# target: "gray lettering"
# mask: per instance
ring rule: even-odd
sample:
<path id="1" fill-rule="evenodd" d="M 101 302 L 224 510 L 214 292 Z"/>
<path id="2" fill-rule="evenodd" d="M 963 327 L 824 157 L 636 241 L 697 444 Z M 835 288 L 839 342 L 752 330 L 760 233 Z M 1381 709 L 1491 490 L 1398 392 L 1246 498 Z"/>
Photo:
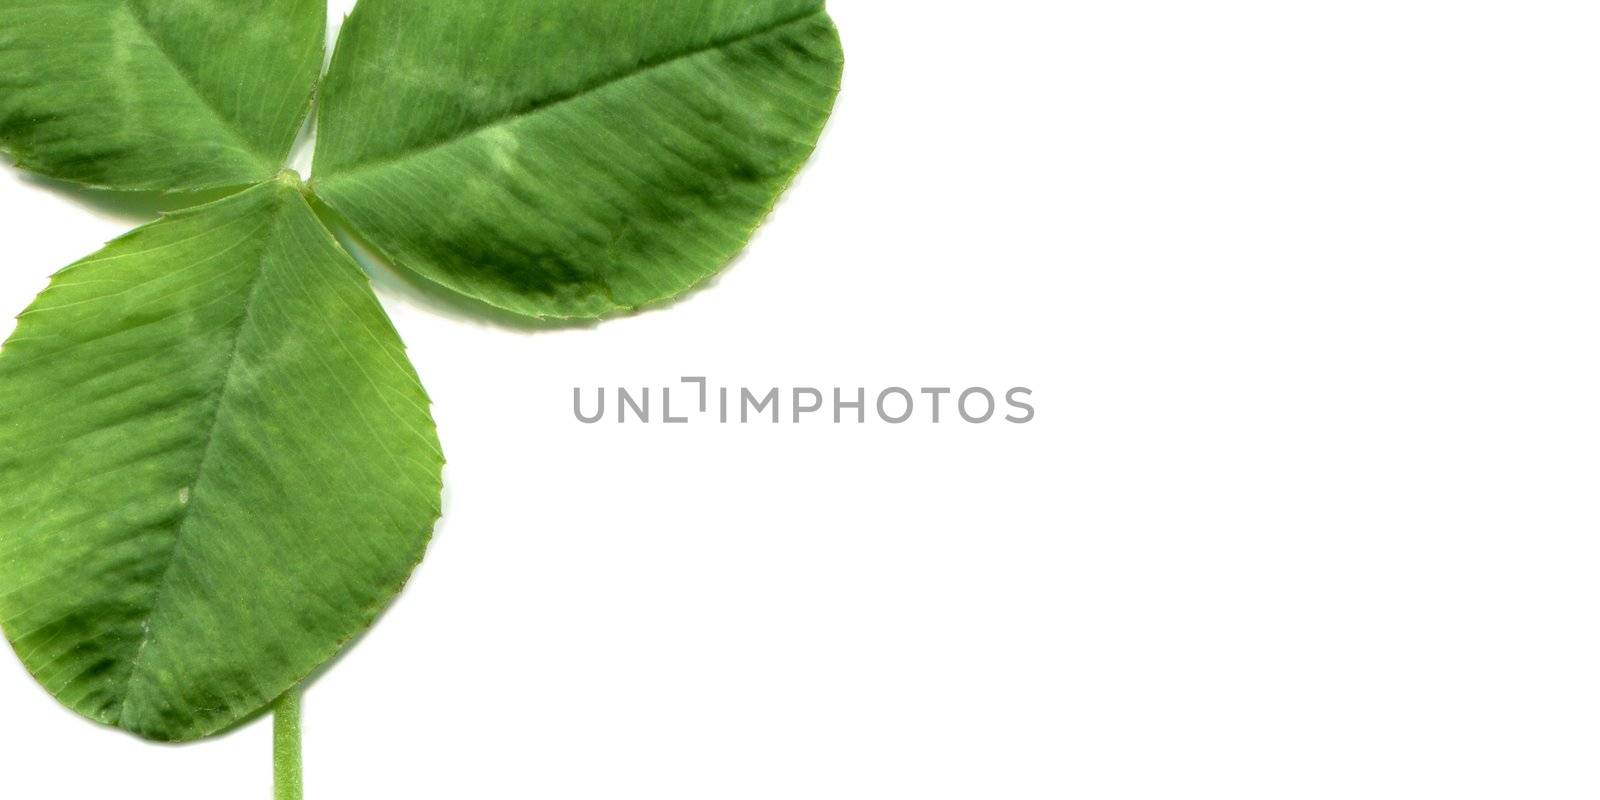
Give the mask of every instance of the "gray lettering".
<path id="1" fill-rule="evenodd" d="M 674 424 L 680 424 L 689 422 L 687 417 L 674 417 L 671 411 L 670 396 L 670 388 L 663 388 L 663 419 L 665 423 Z"/>
<path id="2" fill-rule="evenodd" d="M 683 377 L 680 382 L 697 384 L 699 388 L 699 409 L 700 413 L 706 413 L 708 401 L 707 380 L 705 377 Z"/>
<path id="3" fill-rule="evenodd" d="M 951 394 L 952 390 L 948 387 L 936 388 L 923 387 L 920 392 L 929 395 L 932 399 L 931 414 L 932 422 L 936 423 L 940 422 L 940 400 L 942 395 Z"/>
<path id="4" fill-rule="evenodd" d="M 891 424 L 900 424 L 906 422 L 912 415 L 914 408 L 914 403 L 911 393 L 903 388 L 892 387 L 880 393 L 877 400 L 877 413 L 882 420 Z M 898 394 L 904 398 L 905 411 L 900 417 L 891 417 L 886 410 L 886 399 L 892 394 Z"/>
<path id="5" fill-rule="evenodd" d="M 842 423 L 842 411 L 847 408 L 856 409 L 858 418 L 857 423 L 864 423 L 866 418 L 865 405 L 865 388 L 856 389 L 856 400 L 852 402 L 847 402 L 842 399 L 841 388 L 835 387 L 833 391 L 834 407 L 834 423 Z"/>
<path id="6" fill-rule="evenodd" d="M 649 423 L 649 404 L 650 390 L 647 388 L 642 391 L 642 405 L 636 402 L 630 393 L 625 389 L 619 387 L 617 391 L 618 399 L 618 423 L 625 423 L 627 419 L 627 411 L 631 407 L 640 422 Z"/>
<path id="7" fill-rule="evenodd" d="M 749 416 L 752 406 L 758 415 L 770 405 L 772 414 L 772 422 L 777 423 L 779 418 L 778 388 L 774 387 L 757 404 L 755 395 L 747 388 L 741 389 L 741 422 L 745 423 L 749 422 Z"/>
<path id="8" fill-rule="evenodd" d="M 1032 390 L 1024 387 L 1017 387 L 1010 390 L 1006 396 L 1008 404 L 1017 410 L 1025 412 L 1025 416 L 1019 416 L 1007 415 L 1006 420 L 1013 423 L 1022 424 L 1030 422 L 1034 419 L 1035 413 L 1034 407 L 1030 404 L 1017 399 L 1017 395 L 1032 396 Z"/>
<path id="9" fill-rule="evenodd" d="M 601 388 L 597 391 L 598 407 L 593 417 L 585 416 L 581 409 L 581 388 L 575 387 L 573 405 L 575 415 L 579 421 L 588 424 L 593 424 L 599 422 L 605 413 L 605 388 Z"/>
<path id="10" fill-rule="evenodd" d="M 803 414 L 819 411 L 823 404 L 823 395 L 818 389 L 807 387 L 798 387 L 793 390 L 793 422 L 800 423 Z M 801 399 L 802 395 L 812 397 L 814 402 L 803 405 Z"/>
<path id="11" fill-rule="evenodd" d="M 995 398 L 988 390 L 981 388 L 969 388 L 961 394 L 958 403 L 958 409 L 961 416 L 969 423 L 985 423 L 995 414 Z M 975 417 L 968 412 L 967 405 L 968 399 L 976 394 L 982 396 L 987 404 L 987 410 L 980 416 Z"/>

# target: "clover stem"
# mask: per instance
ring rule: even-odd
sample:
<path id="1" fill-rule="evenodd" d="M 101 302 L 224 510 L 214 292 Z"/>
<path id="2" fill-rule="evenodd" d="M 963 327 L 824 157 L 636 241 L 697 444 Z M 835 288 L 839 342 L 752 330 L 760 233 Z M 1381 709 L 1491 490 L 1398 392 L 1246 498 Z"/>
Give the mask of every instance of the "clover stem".
<path id="1" fill-rule="evenodd" d="M 273 706 L 274 726 L 273 724 L 274 800 L 303 800 L 300 709 L 302 692 L 300 687 L 295 687 L 280 698 Z"/>

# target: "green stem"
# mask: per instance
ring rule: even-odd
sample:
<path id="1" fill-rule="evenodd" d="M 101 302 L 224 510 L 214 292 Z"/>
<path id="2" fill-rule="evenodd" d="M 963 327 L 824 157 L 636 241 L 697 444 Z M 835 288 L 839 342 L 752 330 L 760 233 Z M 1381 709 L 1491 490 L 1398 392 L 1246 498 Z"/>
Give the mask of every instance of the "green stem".
<path id="1" fill-rule="evenodd" d="M 273 707 L 274 723 L 274 800 L 303 800 L 301 741 L 301 689 L 297 686 L 279 699 Z"/>

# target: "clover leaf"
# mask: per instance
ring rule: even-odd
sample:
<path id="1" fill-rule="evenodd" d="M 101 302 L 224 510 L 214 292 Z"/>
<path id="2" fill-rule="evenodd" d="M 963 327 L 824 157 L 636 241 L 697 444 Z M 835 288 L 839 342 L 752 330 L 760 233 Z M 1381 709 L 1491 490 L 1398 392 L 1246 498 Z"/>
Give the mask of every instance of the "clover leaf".
<path id="1" fill-rule="evenodd" d="M 418 24 L 418 9 L 452 4 L 365 0 L 345 24 L 324 86 L 313 185 L 318 195 L 391 260 L 443 286 L 513 312 L 542 317 L 592 317 L 636 308 L 676 296 L 719 270 L 737 254 L 815 146 L 839 86 L 839 39 L 819 0 L 597 4 L 590 0 L 494 0 L 434 24 Z"/>
<path id="2" fill-rule="evenodd" d="M 304 119 L 322 61 L 326 7 L 322 0 L 72 0 L 0 0 L 0 140 L 23 168 L 45 176 L 110 189 L 184 190 L 244 185 L 268 179 L 281 169 Z"/>
<path id="3" fill-rule="evenodd" d="M 0 355 L 0 521 L 5 557 L 0 563 L 0 619 L 29 670 L 61 700 L 82 715 L 155 739 L 192 740 L 232 724 L 288 691 L 372 620 L 419 560 L 439 510 L 441 458 L 425 394 L 360 269 L 325 231 L 297 189 L 276 180 L 144 227 L 61 272 L 26 312 Z"/>
<path id="4" fill-rule="evenodd" d="M 390 603 L 421 556 L 440 510 L 442 458 L 426 395 L 362 271 L 325 227 L 341 220 L 400 268 L 454 292 L 528 317 L 590 318 L 634 310 L 682 294 L 733 259 L 814 148 L 838 92 L 843 55 L 821 0 L 478 0 L 361 0 L 345 25 L 321 88 L 313 181 L 281 170 L 305 118 L 321 62 L 326 8 L 314 0 L 0 0 L 0 145 L 27 171 L 111 190 L 227 190 L 232 194 L 142 227 L 55 275 L 0 351 L 0 624 L 28 670 L 62 703 L 86 717 L 156 741 L 186 741 L 215 734 L 273 707 L 279 798 L 299 798 L 299 687 Z"/>

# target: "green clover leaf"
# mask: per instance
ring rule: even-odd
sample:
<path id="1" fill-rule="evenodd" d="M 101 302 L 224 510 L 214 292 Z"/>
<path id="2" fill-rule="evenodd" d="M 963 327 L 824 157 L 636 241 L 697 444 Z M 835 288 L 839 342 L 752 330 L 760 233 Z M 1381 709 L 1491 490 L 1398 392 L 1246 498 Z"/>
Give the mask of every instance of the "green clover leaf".
<path id="1" fill-rule="evenodd" d="M 593 318 L 637 309 L 681 295 L 735 258 L 815 147 L 838 92 L 843 61 L 837 33 L 820 0 L 478 0 L 362 0 L 344 27 L 320 93 L 314 177 L 308 186 L 281 168 L 305 119 L 322 59 L 326 7 L 311 0 L 0 0 L 0 143 L 26 171 L 111 190 L 232 191 L 220 200 L 165 216 L 58 273 L 0 350 L 0 625 L 31 673 L 64 705 L 89 718 L 156 741 L 188 741 L 223 731 L 278 703 L 280 797 L 298 797 L 298 685 L 376 619 L 420 560 L 439 512 L 442 458 L 425 393 L 361 269 L 328 232 L 327 221 L 341 221 L 400 268 L 446 289 L 529 318 Z"/>
<path id="2" fill-rule="evenodd" d="M 27 311 L 0 356 L 0 623 L 30 670 L 60 701 L 87 717 L 157 740 L 190 740 L 229 726 L 288 691 L 372 621 L 420 559 L 439 509 L 441 458 L 426 396 L 359 266 L 330 238 L 296 188 L 275 181 L 143 227 L 60 273 Z"/>
<path id="3" fill-rule="evenodd" d="M 597 4 L 589 0 L 501 0 L 470 5 L 412 0 L 364 0 L 345 25 L 325 84 L 313 184 L 318 195 L 392 261 L 440 285 L 510 311 L 536 317 L 583 318 L 630 310 L 677 296 L 718 271 L 740 251 L 817 143 L 838 91 L 842 59 L 837 34 L 819 1 Z"/>
<path id="4" fill-rule="evenodd" d="M 318 0 L 0 0 L 0 145 L 10 150 L 22 168 L 53 178 L 117 190 L 186 190 L 247 185 L 269 179 L 280 170 L 305 117 L 323 58 L 326 4 Z"/>

